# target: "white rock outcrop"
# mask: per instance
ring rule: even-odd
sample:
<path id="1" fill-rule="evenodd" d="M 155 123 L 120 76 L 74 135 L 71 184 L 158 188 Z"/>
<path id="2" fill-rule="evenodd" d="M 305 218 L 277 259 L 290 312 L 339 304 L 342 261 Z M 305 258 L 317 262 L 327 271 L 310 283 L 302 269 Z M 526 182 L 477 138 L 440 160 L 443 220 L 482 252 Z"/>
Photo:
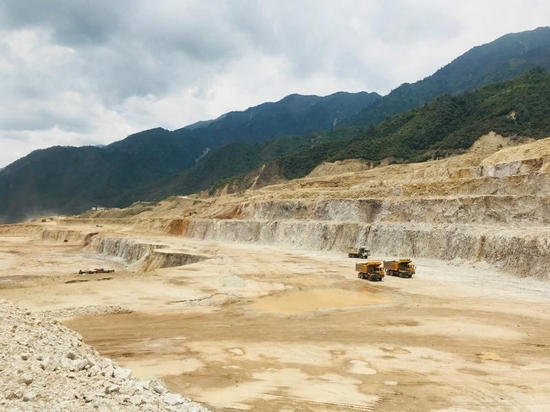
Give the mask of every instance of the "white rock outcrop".
<path id="1" fill-rule="evenodd" d="M 96 350 L 82 342 L 82 336 L 51 319 L 40 314 L 35 315 L 23 310 L 4 300 L 0 300 L 0 411 L 70 411 L 74 412 L 89 411 L 134 411 L 209 412 L 206 408 L 178 394 L 169 393 L 162 381 L 153 379 L 144 381 L 132 377 L 129 369 L 122 368 L 109 359 L 101 357 Z"/>

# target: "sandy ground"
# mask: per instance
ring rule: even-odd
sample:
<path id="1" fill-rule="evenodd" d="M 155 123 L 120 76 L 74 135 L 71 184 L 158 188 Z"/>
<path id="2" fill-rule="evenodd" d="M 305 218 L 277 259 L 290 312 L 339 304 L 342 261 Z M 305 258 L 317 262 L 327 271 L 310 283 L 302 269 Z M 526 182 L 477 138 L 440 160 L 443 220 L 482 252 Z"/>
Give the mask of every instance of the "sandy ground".
<path id="1" fill-rule="evenodd" d="M 123 305 L 134 312 L 127 314 L 92 316 L 68 319 L 65 324 L 83 334 L 85 341 L 144 379 L 151 376 L 165 379 L 170 390 L 184 394 L 216 411 L 252 410 L 289 412 L 294 411 L 550 411 L 550 289 L 548 283 L 518 279 L 498 272 L 480 262 L 476 265 L 416 259 L 417 275 L 411 279 L 387 278 L 377 284 L 356 278 L 353 261 L 342 254 L 243 244 L 214 244 L 170 236 L 150 236 L 151 241 L 211 256 L 209 260 L 182 267 L 162 269 L 147 273 L 126 272 L 123 262 L 83 254 L 78 244 L 46 242 L 24 237 L 0 237 L 0 296 L 34 311 L 91 306 Z M 115 274 L 80 276 L 77 270 L 96 267 L 114 268 Z"/>

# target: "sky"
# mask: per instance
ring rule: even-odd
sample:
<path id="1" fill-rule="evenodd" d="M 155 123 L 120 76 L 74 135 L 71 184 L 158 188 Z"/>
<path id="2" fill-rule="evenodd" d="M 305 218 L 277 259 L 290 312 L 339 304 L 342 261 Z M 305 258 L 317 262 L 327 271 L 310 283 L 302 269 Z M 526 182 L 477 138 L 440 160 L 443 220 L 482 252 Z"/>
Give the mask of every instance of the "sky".
<path id="1" fill-rule="evenodd" d="M 550 0 L 445 0 L 47 0 L 0 0 L 0 168 L 37 149 L 60 145 L 80 146 L 109 144 L 136 132 L 157 127 L 173 130 L 201 120 L 216 118 L 226 112 L 245 109 L 269 101 L 277 101 L 292 93 L 326 95 L 339 91 L 388 93 L 404 82 L 414 82 L 430 75 L 473 47 L 490 42 L 505 34 L 550 25 Z"/>

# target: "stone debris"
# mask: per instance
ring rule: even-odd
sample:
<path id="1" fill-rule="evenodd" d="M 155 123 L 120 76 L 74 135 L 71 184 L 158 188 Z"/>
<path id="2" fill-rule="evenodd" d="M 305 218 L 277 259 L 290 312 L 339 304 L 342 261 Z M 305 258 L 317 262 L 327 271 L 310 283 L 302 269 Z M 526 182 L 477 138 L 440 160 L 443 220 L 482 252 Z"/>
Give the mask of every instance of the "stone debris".
<path id="1" fill-rule="evenodd" d="M 118 305 L 112 305 L 110 306 L 90 306 L 74 308 L 67 308 L 56 310 L 50 310 L 41 312 L 42 318 L 53 319 L 62 319 L 74 317 L 95 316 L 113 314 L 123 314 L 132 313 L 132 310 Z"/>
<path id="2" fill-rule="evenodd" d="M 247 286 L 247 282 L 242 278 L 238 276 L 231 276 L 223 278 L 220 281 L 223 287 L 232 288 L 243 288 Z"/>
<path id="3" fill-rule="evenodd" d="M 178 394 L 169 393 L 162 381 L 156 379 L 142 380 L 133 377 L 130 369 L 122 368 L 109 359 L 101 357 L 95 349 L 83 343 L 80 335 L 51 318 L 51 314 L 31 314 L 4 300 L 0 300 L 0 382 L 0 411 L 51 411 L 55 412 L 68 411 L 78 412 L 89 411 L 132 411 L 209 412 L 206 408 Z"/>

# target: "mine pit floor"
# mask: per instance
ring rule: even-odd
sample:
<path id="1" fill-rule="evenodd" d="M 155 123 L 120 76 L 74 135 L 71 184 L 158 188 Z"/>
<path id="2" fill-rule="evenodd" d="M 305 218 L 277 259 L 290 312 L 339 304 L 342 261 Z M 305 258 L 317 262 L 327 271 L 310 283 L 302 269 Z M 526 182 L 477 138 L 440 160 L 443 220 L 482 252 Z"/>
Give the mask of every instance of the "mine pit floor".
<path id="1" fill-rule="evenodd" d="M 202 403 L 214 411 L 256 410 L 261 411 L 536 411 L 550 411 L 550 288 L 547 282 L 513 277 L 482 264 L 414 259 L 418 272 L 411 280 L 389 277 L 376 283 L 358 279 L 353 267 L 357 261 L 337 252 L 317 252 L 263 245 L 220 244 L 170 236 L 150 236 L 153 241 L 211 256 L 208 260 L 186 266 L 160 269 L 146 273 L 128 272 L 122 262 L 82 253 L 78 245 L 4 235 L 0 240 L 0 295 L 32 311 L 65 310 L 72 308 L 123 306 L 133 313 L 109 314 L 109 310 L 65 319 L 65 324 L 82 334 L 85 341 L 141 378 L 156 377 L 164 379 L 170 389 Z M 87 282 L 73 282 L 80 267 L 108 267 L 116 269 L 106 280 L 104 275 L 90 275 Z M 397 257 L 373 256 L 380 259 Z"/>

